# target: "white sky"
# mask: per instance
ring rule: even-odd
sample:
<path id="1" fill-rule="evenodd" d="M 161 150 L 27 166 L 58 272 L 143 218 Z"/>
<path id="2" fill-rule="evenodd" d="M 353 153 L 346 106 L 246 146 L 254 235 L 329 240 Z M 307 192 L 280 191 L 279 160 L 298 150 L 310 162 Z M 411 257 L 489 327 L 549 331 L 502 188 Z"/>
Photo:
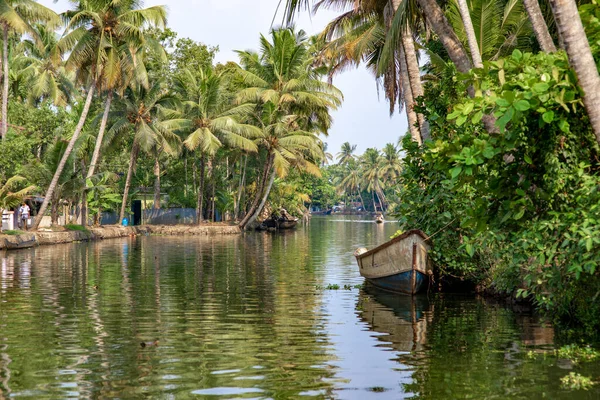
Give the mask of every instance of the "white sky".
<path id="1" fill-rule="evenodd" d="M 145 0 L 145 6 L 158 5 L 166 5 L 169 13 L 168 18 L 169 27 L 178 33 L 178 37 L 187 37 L 207 45 L 218 46 L 220 50 L 216 57 L 216 62 L 238 61 L 235 50 L 259 49 L 259 33 L 267 34 L 279 0 Z M 346 72 L 336 78 L 334 83 L 344 94 L 344 102 L 341 108 L 333 113 L 334 123 L 329 136 L 323 139 L 328 145 L 328 151 L 335 155 L 344 141 L 358 145 L 357 153 L 361 153 L 368 147 L 382 148 L 386 143 L 396 143 L 399 137 L 407 131 L 407 124 L 405 114 L 396 114 L 393 118 L 389 118 L 389 107 L 382 95 L 378 96 L 374 79 L 363 67 L 356 70 Z M 318 33 L 336 14 L 320 11 L 316 16 L 310 17 L 306 12 L 302 13 L 296 25 L 310 34 Z M 60 13 L 69 7 L 68 0 L 39 0 L 40 3 Z M 275 21 L 281 23 L 280 15 Z"/>

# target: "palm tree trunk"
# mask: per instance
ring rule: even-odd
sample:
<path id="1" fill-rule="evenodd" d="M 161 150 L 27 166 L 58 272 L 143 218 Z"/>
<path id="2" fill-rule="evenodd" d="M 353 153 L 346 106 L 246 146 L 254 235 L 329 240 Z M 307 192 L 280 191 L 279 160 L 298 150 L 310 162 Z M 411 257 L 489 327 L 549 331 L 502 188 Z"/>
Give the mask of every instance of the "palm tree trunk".
<path id="1" fill-rule="evenodd" d="M 453 30 L 442 10 L 436 0 L 417 0 L 417 2 L 424 13 L 428 22 L 446 50 L 450 58 L 457 68 L 459 72 L 466 73 L 471 69 L 471 62 L 462 44 Z"/>
<path id="2" fill-rule="evenodd" d="M 249 223 L 259 205 L 259 202 L 263 194 L 264 188 L 273 164 L 274 156 L 275 155 L 269 154 L 264 167 L 260 182 L 257 189 L 253 202 L 246 214 L 242 220 L 239 224 L 240 229 L 244 229 Z"/>
<path id="3" fill-rule="evenodd" d="M 523 2 L 534 32 L 542 51 L 549 53 L 556 52 L 556 47 L 550 34 L 539 5 L 538 0 L 523 0 Z"/>
<path id="4" fill-rule="evenodd" d="M 259 205 L 249 219 L 246 225 L 252 224 L 258 217 L 262 211 L 268 198 L 271 189 L 276 175 L 276 171 L 274 170 L 270 173 L 270 177 Z"/>
<path id="5" fill-rule="evenodd" d="M 5 22 L 3 25 L 3 76 L 2 105 L 2 119 L 0 127 L 0 133 L 4 139 L 6 138 L 8 126 L 8 109 L 7 111 L 8 104 L 9 82 L 8 50 L 8 39 L 9 41 L 8 32 L 8 26 Z"/>
<path id="6" fill-rule="evenodd" d="M 403 48 L 401 48 L 399 57 L 400 61 L 400 77 L 403 88 L 403 95 L 409 128 L 412 139 L 420 145 L 422 144 L 421 132 L 418 126 L 418 118 L 414 108 L 415 103 L 409 77 L 407 62 L 407 58 Z"/>
<path id="7" fill-rule="evenodd" d="M 361 191 L 360 192 L 360 188 L 359 187 L 358 192 L 360 199 L 363 211 L 367 211 L 366 210 L 364 202 Z"/>
<path id="8" fill-rule="evenodd" d="M 215 201 L 216 180 L 214 174 L 214 172 L 211 181 L 211 218 L 212 222 L 216 222 Z"/>
<path id="9" fill-rule="evenodd" d="M 242 198 L 242 195 L 245 184 L 246 173 L 247 167 L 247 154 L 246 156 L 245 154 L 244 159 L 243 169 L 240 181 L 236 206 L 234 213 L 234 219 L 238 219 L 240 210 L 240 206 Z"/>
<path id="10" fill-rule="evenodd" d="M 122 224 L 125 217 L 125 213 L 132 177 L 135 167 L 137 156 L 139 149 L 139 145 L 135 139 L 132 147 L 126 180 L 125 185 L 123 197 L 122 204 L 120 211 L 119 224 Z"/>
<path id="11" fill-rule="evenodd" d="M 200 161 L 200 181 L 198 187 L 197 210 L 197 224 L 200 225 L 203 220 L 203 200 L 204 194 L 205 172 L 205 155 L 203 154 Z"/>
<path id="12" fill-rule="evenodd" d="M 377 212 L 377 208 L 375 200 L 375 193 L 376 192 L 372 191 L 372 200 L 374 208 L 374 212 Z"/>
<path id="13" fill-rule="evenodd" d="M 576 2 L 573 0 L 550 0 L 550 4 L 552 8 L 558 31 L 562 35 L 569 61 L 577 76 L 578 82 L 584 93 L 583 98 L 584 105 L 588 114 L 593 130 L 599 144 L 600 142 L 600 78 L 578 11 Z"/>
<path id="14" fill-rule="evenodd" d="M 402 34 L 402 44 L 409 80 L 414 103 L 420 97 L 424 95 L 424 91 L 422 85 L 420 71 L 412 32 L 409 25 L 407 28 Z M 421 135 L 421 141 L 425 141 L 431 139 L 429 124 L 422 113 L 418 113 L 417 117 L 419 124 Z"/>
<path id="15" fill-rule="evenodd" d="M 458 0 L 459 11 L 461 16 L 462 21 L 464 26 L 471 55 L 473 62 L 475 68 L 483 68 L 482 58 L 473 26 L 471 17 L 469 9 L 466 0 Z"/>
<path id="16" fill-rule="evenodd" d="M 153 172 L 155 176 L 154 189 L 154 198 L 153 209 L 158 210 L 156 209 L 160 209 L 160 190 L 161 186 L 160 179 L 160 172 L 159 153 L 157 153 L 155 159 L 154 167 Z"/>
<path id="17" fill-rule="evenodd" d="M 95 144 L 91 161 L 87 172 L 86 179 L 90 179 L 94 175 L 96 167 L 98 163 L 103 138 L 107 124 L 108 117 L 112 101 L 113 96 L 113 92 L 109 91 L 106 101 L 105 107 L 98 134 Z M 82 216 L 81 225 L 86 227 L 88 214 L 87 199 L 87 187 L 84 191 L 84 196 L 82 200 Z"/>
<path id="18" fill-rule="evenodd" d="M 66 163 L 82 130 L 88 113 L 90 108 L 96 83 L 94 80 L 89 87 L 87 96 L 81 116 L 71 139 L 63 155 L 47 191 L 43 202 L 38 214 L 33 223 L 32 229 L 36 231 L 44 215 L 50 200 L 55 190 Z"/>

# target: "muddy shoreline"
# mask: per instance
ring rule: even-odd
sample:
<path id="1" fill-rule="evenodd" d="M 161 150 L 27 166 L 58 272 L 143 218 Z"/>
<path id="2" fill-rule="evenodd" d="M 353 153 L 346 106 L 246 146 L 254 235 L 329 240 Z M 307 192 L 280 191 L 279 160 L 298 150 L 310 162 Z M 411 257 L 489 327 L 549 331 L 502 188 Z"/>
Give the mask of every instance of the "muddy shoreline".
<path id="1" fill-rule="evenodd" d="M 213 225 L 199 226 L 177 225 L 173 226 L 161 225 L 150 225 L 130 227 L 115 226 L 91 227 L 84 231 L 45 231 L 29 232 L 17 235 L 6 235 L 0 234 L 0 250 L 8 250 L 26 248 L 44 245 L 50 245 L 68 243 L 80 241 L 89 241 L 141 235 L 156 235 L 179 236 L 188 235 L 192 236 L 197 235 L 227 235 L 240 234 L 241 231 L 237 225 Z"/>

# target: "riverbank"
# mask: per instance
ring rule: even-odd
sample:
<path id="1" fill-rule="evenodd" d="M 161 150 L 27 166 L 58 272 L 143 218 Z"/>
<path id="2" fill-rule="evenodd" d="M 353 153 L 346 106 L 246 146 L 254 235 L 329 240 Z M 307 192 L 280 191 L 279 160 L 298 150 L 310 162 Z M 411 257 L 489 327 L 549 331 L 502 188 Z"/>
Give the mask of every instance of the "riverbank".
<path id="1" fill-rule="evenodd" d="M 116 226 L 91 227 L 85 230 L 69 231 L 44 231 L 30 232 L 14 235 L 8 235 L 0 234 L 0 250 L 18 249 L 44 245 L 49 245 L 67 243 L 81 241 L 88 241 L 142 235 L 165 235 L 169 236 L 196 235 L 225 235 L 240 234 L 241 231 L 237 225 L 218 225 L 203 225 L 199 226 L 183 225 L 167 226 L 169 225 L 149 225 L 130 227 Z"/>

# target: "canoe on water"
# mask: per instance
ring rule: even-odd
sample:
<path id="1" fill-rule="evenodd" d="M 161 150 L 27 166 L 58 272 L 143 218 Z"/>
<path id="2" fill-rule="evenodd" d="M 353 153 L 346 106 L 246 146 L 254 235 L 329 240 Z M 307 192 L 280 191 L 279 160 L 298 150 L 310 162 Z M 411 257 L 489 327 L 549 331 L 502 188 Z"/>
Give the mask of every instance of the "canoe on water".
<path id="1" fill-rule="evenodd" d="M 421 230 L 410 230 L 371 250 L 363 248 L 357 249 L 354 254 L 357 260 L 360 274 L 375 286 L 388 291 L 410 294 L 415 294 L 427 288 L 432 272 L 428 254 L 430 247 L 427 236 Z"/>

